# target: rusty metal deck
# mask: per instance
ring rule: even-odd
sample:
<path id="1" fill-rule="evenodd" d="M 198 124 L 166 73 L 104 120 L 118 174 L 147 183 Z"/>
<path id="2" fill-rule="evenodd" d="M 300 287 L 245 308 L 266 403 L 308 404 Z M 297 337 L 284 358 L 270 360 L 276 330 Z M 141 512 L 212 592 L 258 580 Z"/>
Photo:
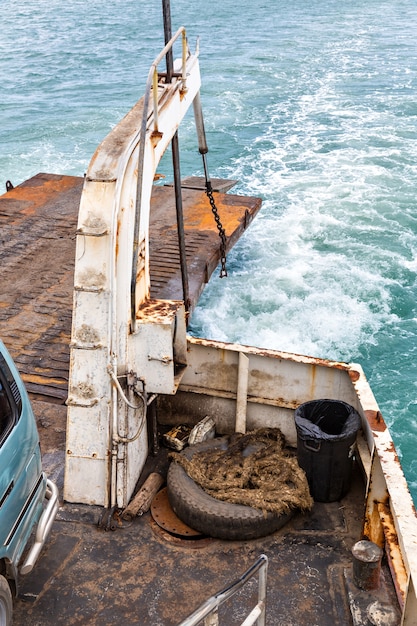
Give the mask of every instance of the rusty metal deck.
<path id="1" fill-rule="evenodd" d="M 115 532 L 98 530 L 96 525 L 101 511 L 96 507 L 62 504 L 41 558 L 35 570 L 22 580 L 20 594 L 15 603 L 14 626 L 46 626 L 59 624 L 100 626 L 119 623 L 142 626 L 175 626 L 210 596 L 236 580 L 263 552 L 269 559 L 267 590 L 267 626 L 348 626 L 352 624 L 347 595 L 354 597 L 356 609 L 366 615 L 366 607 L 374 601 L 395 603 L 392 588 L 387 584 L 389 573 L 385 563 L 380 589 L 369 592 L 355 590 L 352 584 L 352 547 L 360 535 L 364 487 L 357 466 L 352 489 L 342 501 L 330 503 L 315 503 L 311 512 L 304 515 L 298 514 L 280 530 L 265 538 L 248 541 L 228 541 L 205 538 L 179 538 L 160 527 L 149 512 L 128 522 L 121 521 Z M 229 626 L 240 624 L 257 601 L 256 579 L 220 610 L 220 623 Z M 62 476 L 54 473 L 54 467 L 62 467 L 57 453 L 43 452 L 43 458 L 46 470 L 61 487 Z M 152 467 L 146 466 L 145 475 L 151 470 L 163 471 L 164 459 L 147 459 L 152 461 Z M 48 429 L 41 427 L 41 440 Z"/>
<path id="2" fill-rule="evenodd" d="M 0 335 L 12 354 L 32 397 L 62 404 L 67 396 L 70 337 L 71 333 L 75 236 L 79 204 L 84 178 L 49 174 L 38 174 L 0 197 L 0 259 L 2 271 L 0 298 Z M 220 260 L 219 237 L 210 206 L 199 179 L 191 179 L 183 190 L 184 227 L 189 280 L 190 310 L 194 308 L 205 285 Z M 151 203 L 150 246 L 151 297 L 165 299 L 182 299 L 182 285 L 178 252 L 174 192 L 171 186 L 155 186 Z M 227 235 L 227 250 L 233 246 L 260 208 L 261 200 L 217 192 L 215 196 L 220 216 Z M 213 181 L 214 187 L 227 188 L 225 181 Z"/>

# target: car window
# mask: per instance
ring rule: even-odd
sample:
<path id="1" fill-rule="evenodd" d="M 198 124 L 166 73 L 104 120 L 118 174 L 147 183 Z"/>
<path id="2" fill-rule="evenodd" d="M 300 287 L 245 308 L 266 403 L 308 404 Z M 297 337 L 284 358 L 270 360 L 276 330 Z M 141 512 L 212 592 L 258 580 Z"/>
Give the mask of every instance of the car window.
<path id="1" fill-rule="evenodd" d="M 3 354 L 0 353 L 0 446 L 2 445 L 16 422 L 20 418 L 22 410 L 22 398 L 17 383 Z"/>
<path id="2" fill-rule="evenodd" d="M 0 378 L 0 446 L 7 436 L 11 429 L 14 423 L 15 419 L 15 410 L 13 405 L 7 392 L 5 387 L 1 375 Z"/>

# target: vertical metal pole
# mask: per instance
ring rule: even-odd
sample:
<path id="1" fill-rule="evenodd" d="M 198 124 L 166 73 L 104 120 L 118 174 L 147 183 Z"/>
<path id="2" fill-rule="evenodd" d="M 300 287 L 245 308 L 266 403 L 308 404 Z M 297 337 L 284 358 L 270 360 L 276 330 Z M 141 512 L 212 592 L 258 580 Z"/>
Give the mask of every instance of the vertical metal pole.
<path id="1" fill-rule="evenodd" d="M 265 626 L 266 622 L 266 608 L 267 586 L 267 578 L 268 562 L 266 557 L 263 554 L 262 556 L 265 560 L 259 571 L 258 594 L 258 601 L 262 608 L 261 614 L 257 621 L 257 626 Z"/>
<path id="2" fill-rule="evenodd" d="M 170 0 L 162 0 L 163 8 L 164 33 L 165 39 L 165 44 L 166 46 L 172 37 L 172 25 L 171 21 Z M 172 79 L 173 67 L 173 51 L 172 46 L 166 56 L 167 78 L 167 83 L 171 83 Z"/>
<path id="3" fill-rule="evenodd" d="M 151 452 L 153 456 L 156 456 L 159 450 L 158 428 L 157 419 L 157 415 L 156 400 L 153 400 L 148 407 L 147 413 L 148 441 Z"/>
<path id="4" fill-rule="evenodd" d="M 180 163 L 179 152 L 178 133 L 175 133 L 171 142 L 172 148 L 172 154 L 174 173 L 174 182 L 177 222 L 177 227 L 180 261 L 184 303 L 186 311 L 188 312 L 190 307 L 190 303 L 188 277 L 185 242 L 182 196 L 181 185 Z"/>
<path id="5" fill-rule="evenodd" d="M 172 154 L 174 177 L 175 201 L 176 205 L 177 227 L 180 261 L 184 303 L 187 313 L 190 307 L 188 275 L 186 257 L 185 240 L 181 186 L 181 179 L 179 150 L 178 133 L 176 132 L 172 140 Z M 169 42 L 172 37 L 172 32 L 170 6 L 169 0 L 163 0 L 164 31 L 165 39 L 165 45 Z M 173 52 L 171 47 L 166 56 L 167 78 L 167 83 L 171 83 L 173 71 Z"/>
<path id="6" fill-rule="evenodd" d="M 242 433 L 246 433 L 247 398 L 248 392 L 249 366 L 249 358 L 243 353 L 239 351 L 238 372 L 238 382 L 237 387 L 236 408 L 235 432 Z"/>
<path id="7" fill-rule="evenodd" d="M 194 100 L 193 105 L 197 134 L 198 137 L 199 151 L 202 156 L 208 153 L 208 148 L 206 138 L 204 122 L 202 109 L 200 96 L 200 92 L 198 92 Z M 205 170 L 207 166 L 204 160 Z M 208 178 L 208 171 L 206 174 L 206 178 Z"/>

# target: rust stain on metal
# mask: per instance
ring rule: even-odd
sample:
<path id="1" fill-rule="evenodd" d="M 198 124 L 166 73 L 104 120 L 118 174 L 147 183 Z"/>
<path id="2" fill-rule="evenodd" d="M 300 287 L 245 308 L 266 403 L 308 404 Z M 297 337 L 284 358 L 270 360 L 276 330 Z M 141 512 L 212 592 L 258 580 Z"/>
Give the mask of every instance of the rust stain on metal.
<path id="1" fill-rule="evenodd" d="M 278 398 L 274 398 L 275 401 L 278 406 L 281 406 L 290 409 L 296 409 L 300 406 L 301 402 L 302 401 L 296 400 L 289 401 L 283 398 L 279 397 Z"/>
<path id="2" fill-rule="evenodd" d="M 50 203 L 54 197 L 71 190 L 74 186 L 74 180 L 83 180 L 70 176 L 52 176 L 39 174 L 38 176 L 31 179 L 14 188 L 1 198 L 1 204 L 18 200 L 20 207 L 20 211 L 27 216 L 35 215 L 39 209 Z"/>
<path id="3" fill-rule="evenodd" d="M 393 580 L 398 600 L 403 607 L 408 583 L 408 575 L 402 557 L 397 534 L 388 501 L 378 504 L 378 509 L 385 538 L 385 550 L 387 555 L 389 566 L 393 576 Z"/>
<path id="4" fill-rule="evenodd" d="M 168 317 L 174 315 L 178 309 L 178 302 L 161 300 L 150 299 L 143 302 L 138 308 L 136 316 L 138 320 L 142 320 L 151 321 L 157 323 L 164 320 Z"/>
<path id="5" fill-rule="evenodd" d="M 372 429 L 373 430 L 379 432 L 384 432 L 387 428 L 384 420 L 382 415 L 379 411 L 369 410 L 365 410 L 364 413 L 367 420 Z"/>
<path id="6" fill-rule="evenodd" d="M 349 369 L 349 376 L 352 382 L 357 382 L 357 381 L 360 377 L 360 373 L 353 369 Z"/>
<path id="7" fill-rule="evenodd" d="M 315 395 L 316 373 L 317 369 L 316 365 L 311 366 L 310 384 L 310 388 L 309 392 L 311 398 L 315 397 Z"/>
<path id="8" fill-rule="evenodd" d="M 171 508 L 168 498 L 167 489 L 165 488 L 157 493 L 151 504 L 151 513 L 154 520 L 161 528 L 174 535 L 188 539 L 196 539 L 203 536 L 200 532 L 193 529 L 180 520 Z"/>
<path id="9" fill-rule="evenodd" d="M 153 148 L 155 148 L 161 139 L 162 139 L 163 135 L 164 134 L 159 131 L 153 131 L 151 134 L 150 138 L 151 142 Z"/>
<path id="10" fill-rule="evenodd" d="M 315 365 L 324 367 L 327 369 L 335 369 L 345 371 L 349 371 L 350 367 L 348 363 L 331 361 L 324 359 L 298 354 L 262 348 L 246 345 L 241 345 L 240 348 L 247 354 L 255 354 L 261 356 L 266 356 L 273 359 L 282 360 L 316 366 Z M 230 351 L 230 344 L 219 341 L 213 341 L 209 339 L 201 338 L 193 338 L 193 342 L 203 346 L 205 345 L 209 347 L 213 345 L 220 346 L 224 345 Z"/>
<path id="11" fill-rule="evenodd" d="M 31 374 L 26 374 L 25 381 L 35 384 L 50 385 L 55 385 L 60 386 L 62 383 L 62 379 L 56 378 L 46 377 L 43 371 L 39 368 L 39 375 Z"/>
<path id="12" fill-rule="evenodd" d="M 393 457 L 393 462 L 399 465 L 401 465 L 395 447 L 394 442 L 391 440 L 389 444 L 386 448 L 386 452 L 390 453 Z"/>
<path id="13" fill-rule="evenodd" d="M 366 511 L 365 515 L 364 526 L 364 537 L 373 542 L 383 549 L 384 545 L 384 535 L 378 508 L 382 503 L 374 500 L 370 509 Z"/>
<path id="14" fill-rule="evenodd" d="M 116 247 L 115 252 L 116 258 L 118 257 L 119 249 L 119 236 L 121 225 L 121 217 L 119 217 L 117 221 L 116 243 Z M 122 210 L 123 212 L 123 209 Z"/>
<path id="15" fill-rule="evenodd" d="M 175 535 L 167 531 L 157 524 L 154 519 L 150 515 L 149 522 L 152 531 L 158 539 L 173 545 L 177 548 L 182 548 L 196 550 L 200 550 L 206 548 L 216 541 L 209 537 L 199 538 L 201 537 L 193 538 L 189 538 L 185 540 L 181 537 Z"/>
<path id="16" fill-rule="evenodd" d="M 321 358 L 305 356 L 304 355 L 289 353 L 277 353 L 275 358 L 285 358 L 285 360 L 289 360 L 298 362 L 302 361 L 307 363 L 313 365 L 313 367 L 317 366 L 336 369 L 343 370 L 349 370 L 348 364 L 340 362 L 330 361 Z M 264 355 L 271 356 L 271 351 L 266 350 L 262 350 L 257 349 L 256 353 L 262 356 Z"/>
<path id="17" fill-rule="evenodd" d="M 345 363 L 339 362 L 332 362 L 331 366 L 335 369 L 345 370 L 349 370 L 349 366 Z M 313 359 L 318 366 L 323 366 L 327 368 L 329 367 L 329 363 L 326 359 L 316 358 L 313 357 Z"/>

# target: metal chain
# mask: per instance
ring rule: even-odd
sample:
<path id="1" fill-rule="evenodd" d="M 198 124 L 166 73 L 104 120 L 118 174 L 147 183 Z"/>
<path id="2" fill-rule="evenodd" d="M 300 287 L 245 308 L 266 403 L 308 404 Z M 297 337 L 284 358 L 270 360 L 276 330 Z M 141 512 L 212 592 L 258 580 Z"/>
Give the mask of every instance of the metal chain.
<path id="1" fill-rule="evenodd" d="M 206 193 L 209 199 L 210 204 L 213 215 L 219 232 L 219 236 L 221 241 L 220 246 L 220 262 L 221 260 L 220 278 L 227 276 L 226 261 L 226 236 L 225 231 L 221 223 L 217 208 L 213 196 L 211 182 L 206 180 Z"/>
<path id="2" fill-rule="evenodd" d="M 220 278 L 227 277 L 226 260 L 226 234 L 221 222 L 216 205 L 214 199 L 212 189 L 211 181 L 206 178 L 206 194 L 209 200 L 211 207 L 212 212 L 219 232 L 219 236 L 221 241 L 220 246 L 220 262 L 221 260 Z"/>
<path id="3" fill-rule="evenodd" d="M 206 158 L 206 154 L 208 150 L 206 144 L 199 148 L 200 153 L 202 156 L 205 178 L 205 191 L 210 203 L 212 212 L 218 229 L 219 235 L 221 241 L 220 246 L 220 259 L 221 263 L 220 278 L 227 277 L 226 260 L 226 233 L 221 223 L 217 208 L 214 200 L 212 186 L 208 171 L 208 167 Z M 202 133 L 204 137 L 204 144 L 205 142 L 204 128 L 202 128 Z"/>

